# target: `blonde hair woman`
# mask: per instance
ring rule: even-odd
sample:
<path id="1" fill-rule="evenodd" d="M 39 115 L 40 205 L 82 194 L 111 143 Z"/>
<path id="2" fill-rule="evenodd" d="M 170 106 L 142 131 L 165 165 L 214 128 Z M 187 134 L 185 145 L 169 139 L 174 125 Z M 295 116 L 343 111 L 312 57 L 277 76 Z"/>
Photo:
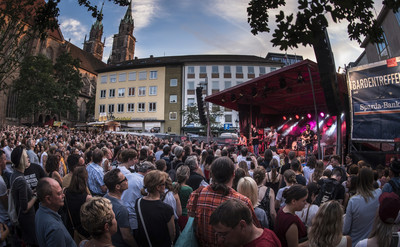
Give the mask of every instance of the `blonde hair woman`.
<path id="1" fill-rule="evenodd" d="M 350 236 L 342 236 L 343 218 L 343 211 L 341 205 L 336 201 L 332 200 L 322 204 L 313 220 L 308 232 L 309 246 L 312 247 L 326 246 L 327 247 L 352 247 L 352 242 Z"/>
<path id="2" fill-rule="evenodd" d="M 239 182 L 237 188 L 239 193 L 247 197 L 251 200 L 256 216 L 260 223 L 263 228 L 268 228 L 269 224 L 268 219 L 266 213 L 263 209 L 259 208 L 258 197 L 258 192 L 257 183 L 250 177 L 244 177 L 239 180 Z"/>
<path id="3" fill-rule="evenodd" d="M 78 245 L 81 247 L 89 247 L 93 246 L 104 247 L 113 246 L 112 243 L 111 236 L 117 232 L 117 224 L 114 213 L 112 209 L 112 204 L 108 199 L 101 197 L 93 197 L 88 200 L 88 202 L 84 203 L 81 208 L 80 214 L 81 220 L 82 225 L 87 232 L 92 236 L 92 240 L 84 240 Z"/>

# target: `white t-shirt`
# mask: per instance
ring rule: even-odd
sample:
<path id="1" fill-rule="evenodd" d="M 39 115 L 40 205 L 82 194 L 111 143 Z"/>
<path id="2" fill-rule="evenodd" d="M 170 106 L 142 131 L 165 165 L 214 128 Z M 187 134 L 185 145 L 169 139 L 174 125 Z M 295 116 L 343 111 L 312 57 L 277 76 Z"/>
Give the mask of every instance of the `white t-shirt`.
<path id="1" fill-rule="evenodd" d="M 305 225 L 306 227 L 310 227 L 312 222 L 312 220 L 316 214 L 319 208 L 317 205 L 311 205 L 309 204 L 305 206 L 302 211 L 296 211 L 295 213 L 301 220 Z M 308 217 L 307 215 L 308 212 Z M 309 207 L 309 211 L 308 209 Z"/>
<path id="2" fill-rule="evenodd" d="M 360 241 L 354 246 L 357 247 L 367 247 L 368 245 L 368 239 L 364 239 Z M 400 240 L 400 232 L 397 232 L 398 237 Z M 400 247 L 400 241 L 399 239 L 397 246 L 398 247 Z"/>
<path id="3" fill-rule="evenodd" d="M 288 189 L 292 186 L 286 186 L 278 190 L 276 197 L 276 200 L 280 202 L 280 207 L 282 207 L 286 205 L 285 201 L 285 197 L 284 199 L 283 196 L 282 197 L 284 191 L 287 189 Z"/>

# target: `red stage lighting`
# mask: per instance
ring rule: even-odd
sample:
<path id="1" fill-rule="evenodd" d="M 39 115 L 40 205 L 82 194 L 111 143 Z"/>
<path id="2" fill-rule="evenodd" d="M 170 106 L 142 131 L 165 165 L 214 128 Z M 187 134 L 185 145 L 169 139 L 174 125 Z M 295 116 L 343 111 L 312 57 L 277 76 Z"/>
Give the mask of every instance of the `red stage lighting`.
<path id="1" fill-rule="evenodd" d="M 299 115 L 295 115 L 295 118 L 298 119 L 300 118 Z"/>
<path id="2" fill-rule="evenodd" d="M 283 116 L 283 120 L 285 120 L 286 122 L 287 118 L 286 116 L 285 116 Z"/>
<path id="3" fill-rule="evenodd" d="M 321 117 L 325 117 L 325 115 L 322 111 L 320 114 Z"/>
<path id="4" fill-rule="evenodd" d="M 311 118 L 312 117 L 310 113 L 308 113 L 307 116 L 310 120 Z"/>

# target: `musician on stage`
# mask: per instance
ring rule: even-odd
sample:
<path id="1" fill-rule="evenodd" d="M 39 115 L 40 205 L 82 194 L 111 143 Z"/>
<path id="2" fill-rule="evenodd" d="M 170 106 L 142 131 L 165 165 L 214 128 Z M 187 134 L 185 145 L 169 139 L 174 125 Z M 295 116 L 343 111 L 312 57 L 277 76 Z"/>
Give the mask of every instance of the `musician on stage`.
<path id="1" fill-rule="evenodd" d="M 258 156 L 259 141 L 258 132 L 255 126 L 253 125 L 251 125 L 251 137 L 253 148 L 253 150 L 255 155 Z"/>
<path id="2" fill-rule="evenodd" d="M 273 126 L 271 126 L 270 131 L 266 137 L 266 147 L 267 149 L 269 143 L 269 149 L 275 152 L 277 152 L 277 146 L 276 148 L 278 141 L 278 134 Z"/>
<path id="3" fill-rule="evenodd" d="M 305 147 L 305 157 L 307 161 L 307 159 L 309 154 L 311 155 L 313 152 L 313 141 L 315 138 L 315 133 L 311 130 L 310 129 L 310 124 L 307 123 L 306 125 L 306 129 L 302 134 L 301 136 L 302 142 Z"/>
<path id="4" fill-rule="evenodd" d="M 246 147 L 247 145 L 247 139 L 244 135 L 242 131 L 240 134 L 238 145 L 238 150 L 240 151 L 242 147 Z"/>

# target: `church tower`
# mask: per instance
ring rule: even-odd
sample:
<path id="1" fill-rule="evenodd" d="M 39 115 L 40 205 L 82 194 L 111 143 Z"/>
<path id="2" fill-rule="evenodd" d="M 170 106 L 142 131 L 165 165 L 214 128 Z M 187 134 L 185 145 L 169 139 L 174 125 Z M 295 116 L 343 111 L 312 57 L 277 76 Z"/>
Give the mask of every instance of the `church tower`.
<path id="1" fill-rule="evenodd" d="M 125 61 L 134 59 L 134 54 L 136 39 L 133 35 L 134 25 L 134 21 L 132 15 L 132 0 L 131 0 L 130 4 L 123 19 L 121 19 L 119 29 L 119 33 L 114 35 L 113 39 L 113 43 L 112 52 L 110 57 L 108 61 L 109 64 L 114 64 L 119 63 Z"/>
<path id="2" fill-rule="evenodd" d="M 86 40 L 86 34 L 85 37 L 83 49 L 83 50 L 90 53 L 94 55 L 97 59 L 102 60 L 103 57 L 103 53 L 105 42 L 101 42 L 101 40 L 103 33 L 103 26 L 102 22 L 97 19 L 95 23 L 91 27 L 89 40 Z M 101 16 L 102 14 L 103 7 L 104 5 L 104 1 L 101 9 L 100 14 Z"/>

